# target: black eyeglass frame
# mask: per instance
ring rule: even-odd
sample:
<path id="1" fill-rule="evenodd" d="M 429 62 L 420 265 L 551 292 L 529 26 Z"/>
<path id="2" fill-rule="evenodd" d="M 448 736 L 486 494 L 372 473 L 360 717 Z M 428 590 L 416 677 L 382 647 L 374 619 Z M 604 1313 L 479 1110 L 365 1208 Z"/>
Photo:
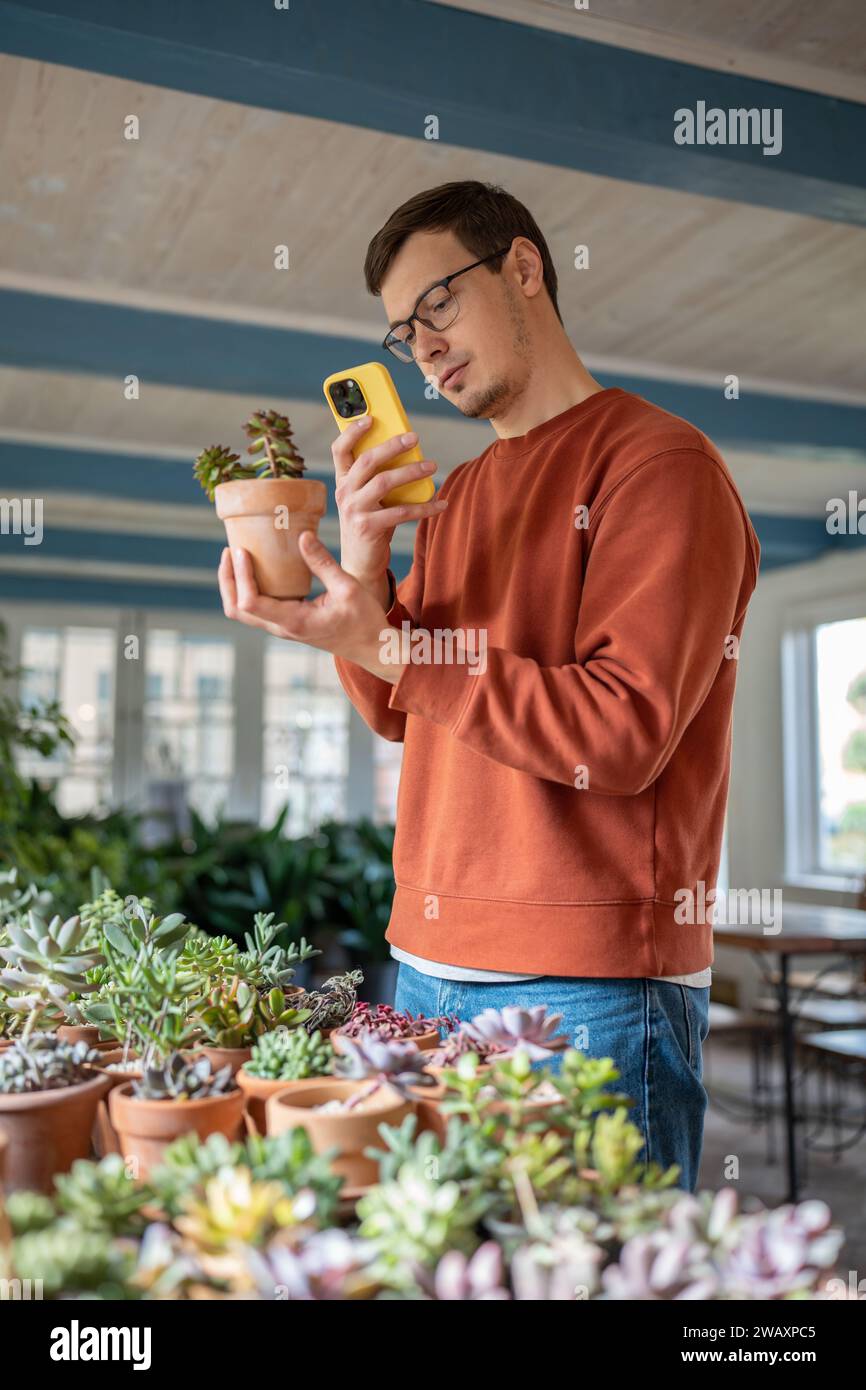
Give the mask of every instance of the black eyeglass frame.
<path id="1" fill-rule="evenodd" d="M 391 327 L 382 342 L 382 347 L 407 366 L 415 360 L 414 351 L 408 360 L 395 352 L 389 341 L 396 330 L 404 325 L 411 329 L 413 321 L 417 321 L 433 331 L 437 326 L 417 313 L 418 306 L 437 288 L 449 288 L 452 281 L 477 267 L 508 253 L 511 248 L 511 242 L 508 247 L 499 250 L 458 270 L 429 286 L 419 297 L 409 317 L 405 320 L 399 321 Z M 397 339 L 395 341 L 409 347 L 408 341 Z M 456 320 L 457 314 L 445 327 L 449 327 Z"/>

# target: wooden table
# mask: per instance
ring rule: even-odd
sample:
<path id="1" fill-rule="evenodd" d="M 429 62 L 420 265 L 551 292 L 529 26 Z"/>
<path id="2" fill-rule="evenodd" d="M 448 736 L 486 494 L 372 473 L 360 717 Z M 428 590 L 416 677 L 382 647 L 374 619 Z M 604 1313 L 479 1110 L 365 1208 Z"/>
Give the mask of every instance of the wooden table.
<path id="1" fill-rule="evenodd" d="M 790 1009 L 789 971 L 792 960 L 797 956 L 835 954 L 848 956 L 861 955 L 866 959 L 866 911 L 789 902 L 783 904 L 781 916 L 782 929 L 774 935 L 759 925 L 719 923 L 712 929 L 715 947 L 739 948 L 764 955 L 775 955 L 778 959 L 778 980 L 779 1024 L 784 1080 L 784 1108 L 786 1139 L 787 1201 L 796 1202 L 799 1197 L 796 1143 L 797 1118 L 794 1091 L 794 1018 Z"/>

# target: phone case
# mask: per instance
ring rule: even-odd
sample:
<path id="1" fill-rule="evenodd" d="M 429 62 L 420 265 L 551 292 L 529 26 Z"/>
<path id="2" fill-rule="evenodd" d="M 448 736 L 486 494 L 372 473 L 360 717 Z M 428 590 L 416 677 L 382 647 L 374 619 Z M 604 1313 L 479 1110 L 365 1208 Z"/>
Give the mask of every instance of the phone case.
<path id="1" fill-rule="evenodd" d="M 405 411 L 389 371 L 382 363 L 370 362 L 359 366 L 333 373 L 323 383 L 325 399 L 342 433 L 352 421 L 339 415 L 328 392 L 329 385 L 338 380 L 348 378 L 357 382 L 365 399 L 367 410 L 373 422 L 353 452 L 353 457 L 399 434 L 408 432 L 410 427 Z M 382 506 L 424 503 L 433 498 L 435 487 L 432 478 L 421 478 L 391 489 L 382 500 Z M 416 444 L 382 466 L 380 471 L 389 470 L 423 458 L 420 446 Z"/>

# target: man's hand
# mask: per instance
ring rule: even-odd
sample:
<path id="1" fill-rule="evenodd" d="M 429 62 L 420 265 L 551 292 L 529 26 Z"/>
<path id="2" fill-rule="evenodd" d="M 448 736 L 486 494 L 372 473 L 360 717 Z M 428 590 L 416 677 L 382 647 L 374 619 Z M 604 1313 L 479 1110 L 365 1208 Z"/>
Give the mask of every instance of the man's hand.
<path id="1" fill-rule="evenodd" d="M 245 551 L 224 549 L 219 568 L 219 587 L 226 617 L 264 630 L 279 638 L 298 641 L 352 661 L 392 684 L 396 684 L 403 669 L 403 663 L 380 660 L 384 633 L 390 629 L 384 608 L 359 582 L 339 566 L 322 542 L 309 530 L 299 536 L 299 549 L 310 570 L 324 584 L 325 592 L 312 601 L 274 599 L 258 592 L 251 556 Z"/>
<path id="2" fill-rule="evenodd" d="M 342 567 L 383 603 L 388 590 L 385 572 L 390 562 L 390 546 L 397 524 L 436 515 L 447 509 L 447 501 L 436 497 L 425 503 L 383 507 L 382 500 L 394 487 L 432 475 L 438 465 L 426 460 L 407 464 L 391 470 L 375 471 L 417 442 L 417 433 L 394 437 L 360 454 L 354 461 L 351 453 L 373 422 L 367 415 L 352 422 L 331 445 L 336 479 L 335 498 L 339 514 Z"/>

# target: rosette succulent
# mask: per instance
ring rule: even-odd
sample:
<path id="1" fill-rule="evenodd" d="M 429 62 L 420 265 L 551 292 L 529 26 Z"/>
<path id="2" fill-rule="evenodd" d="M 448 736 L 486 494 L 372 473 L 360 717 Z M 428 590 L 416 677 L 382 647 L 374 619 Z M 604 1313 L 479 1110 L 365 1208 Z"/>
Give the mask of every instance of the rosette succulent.
<path id="1" fill-rule="evenodd" d="M 83 996 L 97 987 L 88 981 L 87 972 L 105 961 L 99 952 L 85 946 L 86 929 L 78 917 L 74 916 L 64 921 L 57 915 L 48 923 L 32 908 L 24 918 L 6 923 L 9 944 L 0 947 L 0 955 L 7 965 L 0 973 L 0 983 L 7 991 L 6 1008 L 28 1016 L 22 1034 L 25 1038 L 41 1024 L 61 1024 L 70 1015 L 70 996 Z"/>
<path id="2" fill-rule="evenodd" d="M 133 1093 L 138 1099 L 155 1100 L 194 1100 L 223 1094 L 235 1090 L 236 1086 L 230 1064 L 214 1072 L 208 1057 L 185 1058 L 180 1052 L 173 1052 L 163 1061 L 155 1062 L 144 1067 L 141 1078 L 131 1081 Z"/>
<path id="3" fill-rule="evenodd" d="M 212 502 L 216 486 L 229 481 L 241 481 L 262 478 L 301 478 L 305 470 L 304 460 L 293 441 L 293 431 L 287 417 L 274 410 L 258 410 L 251 416 L 242 428 L 250 442 L 245 452 L 253 458 L 242 463 L 240 456 L 222 445 L 212 445 L 200 453 L 194 465 L 194 474 Z"/>
<path id="4" fill-rule="evenodd" d="M 565 1046 L 568 1042 L 564 1035 L 555 1036 L 557 1028 L 562 1020 L 562 1014 L 549 1014 L 545 1005 L 530 1007 L 507 1006 L 501 1010 L 489 1008 L 462 1026 L 469 1035 L 480 1042 L 497 1045 L 505 1056 L 519 1049 L 525 1051 L 532 1060 L 546 1060 L 551 1052 Z"/>
<path id="5" fill-rule="evenodd" d="M 435 1077 L 425 1070 L 427 1057 L 411 1041 L 385 1041 L 372 1034 L 363 1034 L 357 1038 L 345 1038 L 343 1044 L 345 1051 L 335 1057 L 333 1071 L 340 1079 L 361 1080 L 367 1079 L 388 1084 L 409 1099 L 411 1087 L 436 1085 Z M 351 1107 L 351 1100 L 345 1103 L 347 1108 Z"/>
<path id="6" fill-rule="evenodd" d="M 83 1042 L 70 1043 L 62 1041 L 53 1033 L 39 1032 L 16 1039 L 11 1046 L 0 1052 L 0 1094 L 12 1095 L 64 1088 L 93 1079 L 93 1073 L 89 1068 L 100 1060 L 100 1054 Z"/>

